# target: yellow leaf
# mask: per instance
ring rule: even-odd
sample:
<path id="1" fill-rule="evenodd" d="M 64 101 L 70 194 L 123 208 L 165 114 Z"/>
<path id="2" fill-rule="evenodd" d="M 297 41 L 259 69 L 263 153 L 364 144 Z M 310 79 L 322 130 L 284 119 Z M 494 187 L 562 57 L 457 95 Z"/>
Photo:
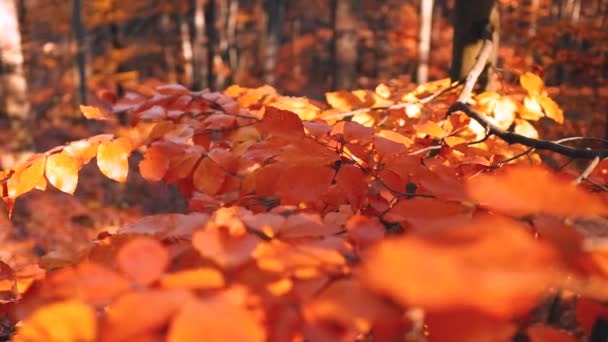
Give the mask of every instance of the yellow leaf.
<path id="1" fill-rule="evenodd" d="M 53 154 L 47 157 L 45 173 L 47 179 L 53 186 L 62 191 L 69 194 L 73 194 L 76 188 L 78 181 L 78 173 L 83 164 L 79 160 L 74 158 L 64 151 L 60 152 L 62 153 Z"/>
<path id="2" fill-rule="evenodd" d="M 91 106 L 80 105 L 80 109 L 83 114 L 87 119 L 102 120 L 108 120 L 109 118 L 106 113 L 103 113 L 99 108 Z"/>
<path id="3" fill-rule="evenodd" d="M 44 306 L 36 311 L 18 330 L 17 334 L 13 340 L 19 342 L 23 341 L 34 342 L 68 342 L 72 341 L 77 342 L 94 341 L 97 333 L 97 324 L 95 312 L 88 306 L 78 301 L 65 301 Z"/>
<path id="4" fill-rule="evenodd" d="M 525 120 L 516 119 L 516 124 L 514 129 L 515 133 L 531 138 L 538 139 L 539 137 L 537 130 L 527 121 Z"/>
<path id="5" fill-rule="evenodd" d="M 129 153 L 123 148 L 123 145 L 116 141 L 111 141 L 100 144 L 97 153 L 97 163 L 100 170 L 105 176 L 113 180 L 120 182 L 126 181 L 129 169 L 128 160 Z"/>
<path id="6" fill-rule="evenodd" d="M 542 79 L 538 75 L 528 72 L 520 75 L 520 82 L 523 88 L 525 88 L 529 93 L 534 94 L 539 94 L 543 87 L 544 87 L 544 83 Z"/>
<path id="7" fill-rule="evenodd" d="M 564 120 L 563 112 L 555 102 L 550 98 L 546 96 L 538 96 L 538 100 L 544 111 L 547 117 L 551 118 L 553 120 L 558 123 L 563 124 Z"/>

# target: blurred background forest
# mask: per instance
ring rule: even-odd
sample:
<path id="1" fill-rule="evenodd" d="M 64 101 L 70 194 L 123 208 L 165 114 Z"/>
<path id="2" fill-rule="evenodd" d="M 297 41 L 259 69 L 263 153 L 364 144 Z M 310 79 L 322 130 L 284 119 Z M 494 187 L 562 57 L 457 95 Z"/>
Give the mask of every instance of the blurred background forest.
<path id="1" fill-rule="evenodd" d="M 394 80 L 407 85 L 447 77 L 451 58 L 452 38 L 453 0 L 317 0 L 305 1 L 269 0 L 71 0 L 2 0 L 15 3 L 24 61 L 23 68 L 27 82 L 27 97 L 37 121 L 79 117 L 77 106 L 82 103 L 97 104 L 100 97 L 121 96 L 128 90 L 142 91 L 142 86 L 158 83 L 181 83 L 193 89 L 221 90 L 232 84 L 248 87 L 272 86 L 281 93 L 322 99 L 324 92 L 340 89 L 373 88 L 379 83 Z M 585 124 L 574 127 L 575 133 L 600 137 L 607 136 L 605 119 L 608 76 L 608 0 L 500 0 L 501 36 L 497 74 L 501 81 L 512 81 L 520 72 L 531 70 L 541 74 L 547 84 L 553 88 L 556 99 L 574 120 L 585 117 Z M 430 53 L 425 56 L 426 40 L 430 43 Z"/>
<path id="2" fill-rule="evenodd" d="M 15 51 L 3 47 L 1 77 L 0 155 L 6 168 L 16 141 L 10 132 L 10 124 L 23 127 L 23 143 L 40 151 L 102 131 L 106 123 L 85 124 L 78 107 L 81 103 L 108 108 L 108 103 L 132 91 L 144 93 L 159 83 L 181 83 L 195 90 L 209 88 L 220 91 L 233 84 L 243 87 L 261 87 L 258 96 L 274 92 L 322 101 L 324 92 L 341 89 L 373 88 L 382 82 L 405 88 L 414 88 L 415 84 L 448 77 L 452 45 L 454 0 L 317 0 L 304 1 L 268 0 L 0 0 L 0 30 Z M 521 72 L 532 71 L 543 77 L 550 95 L 565 110 L 566 124 L 540 127 L 541 137 L 549 139 L 568 135 L 608 137 L 608 0 L 500 0 L 501 34 L 496 75 L 499 93 L 508 95 Z M 100 225 L 117 226 L 142 212 L 178 211 L 183 204 L 175 197 L 159 196 L 163 189 L 129 177 L 128 190 L 99 177 L 97 169 L 84 168 L 81 177 L 87 179 L 77 191 L 78 200 L 60 193 L 51 193 L 51 200 L 39 193 L 28 194 L 15 208 L 14 221 L 19 229 L 2 229 L 0 241 L 19 239 L 23 244 L 12 244 L 0 253 L 4 260 L 34 252 L 40 256 L 50 249 L 77 250 L 76 241 L 88 241 Z M 22 116 L 22 120 L 7 120 L 7 115 Z M 115 211 L 111 208 L 132 208 L 128 211 Z"/>

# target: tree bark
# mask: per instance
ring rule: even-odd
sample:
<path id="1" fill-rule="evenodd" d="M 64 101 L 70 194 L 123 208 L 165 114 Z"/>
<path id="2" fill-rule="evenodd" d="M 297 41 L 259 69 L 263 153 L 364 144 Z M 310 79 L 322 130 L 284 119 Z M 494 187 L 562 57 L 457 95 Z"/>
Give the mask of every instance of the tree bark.
<path id="1" fill-rule="evenodd" d="M 211 61 L 208 56 L 212 55 L 208 51 L 208 42 L 206 38 L 207 26 L 213 24 L 207 22 L 207 17 L 206 13 L 205 0 L 190 0 L 191 11 L 190 30 L 192 57 L 192 90 L 199 90 L 209 87 L 210 71 L 212 72 Z"/>
<path id="2" fill-rule="evenodd" d="M 359 22 L 360 0 L 333 0 L 334 42 L 333 50 L 334 58 L 334 70 L 333 89 L 352 89 L 356 84 L 357 47 L 358 49 L 357 28 Z"/>
<path id="3" fill-rule="evenodd" d="M 31 130 L 32 118 L 30 112 L 30 105 L 27 92 L 27 84 L 23 66 L 24 60 L 21 45 L 21 36 L 18 23 L 17 10 L 16 4 L 14 0 L 0 0 L 0 45 L 0 112 L 8 116 L 10 122 L 12 135 L 11 146 L 11 150 L 15 152 L 29 151 L 33 149 L 33 140 L 31 134 Z"/>
<path id="4" fill-rule="evenodd" d="M 426 83 L 428 79 L 429 56 L 430 54 L 432 26 L 433 6 L 434 0 L 422 0 L 421 4 L 420 21 L 419 53 L 419 61 L 417 73 L 417 83 Z"/>
<path id="5" fill-rule="evenodd" d="M 496 61 L 499 39 L 500 28 L 498 3 L 494 0 L 455 0 L 455 12 L 453 24 L 454 28 L 452 63 L 450 74 L 452 81 L 460 80 L 465 77 L 475 63 L 476 58 L 482 48 L 484 36 L 492 40 L 493 51 L 490 59 L 488 65 L 494 65 Z M 479 84 L 482 89 L 487 89 L 491 88 L 491 78 L 489 75 L 489 69 L 487 66 L 479 79 Z"/>
<path id="6" fill-rule="evenodd" d="M 277 56 L 281 41 L 282 35 L 282 26 L 285 9 L 285 0 L 266 0 L 265 3 L 267 19 L 266 38 L 266 44 L 264 64 L 264 82 L 270 85 L 275 85 L 276 80 L 275 73 L 275 69 L 277 61 Z"/>
<path id="7" fill-rule="evenodd" d="M 87 103 L 86 62 L 85 45 L 85 29 L 82 20 L 82 5 L 81 0 L 72 0 L 72 26 L 76 43 L 76 57 L 78 80 L 78 96 L 80 104 L 86 105 Z"/>

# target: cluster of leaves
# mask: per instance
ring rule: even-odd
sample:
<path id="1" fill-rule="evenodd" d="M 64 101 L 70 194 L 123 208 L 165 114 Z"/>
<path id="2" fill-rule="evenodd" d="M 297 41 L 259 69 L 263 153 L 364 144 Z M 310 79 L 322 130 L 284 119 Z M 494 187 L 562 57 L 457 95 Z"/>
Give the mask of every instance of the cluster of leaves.
<path id="1" fill-rule="evenodd" d="M 22 193 L 51 184 L 64 192 L 73 193 L 81 166 L 95 157 L 102 173 L 117 181 L 126 180 L 127 160 L 133 145 L 144 152 L 138 171 L 151 182 L 175 183 L 188 200 L 190 213 L 149 216 L 112 232 L 105 232 L 77 259 L 32 283 L 5 266 L 3 289 L 17 299 L 7 310 L 14 321 L 21 322 L 14 341 L 107 341 L 150 340 L 190 341 L 387 340 L 425 337 L 430 341 L 463 340 L 507 341 L 517 334 L 525 334 L 533 341 L 573 341 L 574 336 L 531 319 L 530 312 L 546 298 L 566 292 L 581 297 L 576 318 L 588 334 L 597 318 L 608 314 L 598 301 L 608 299 L 608 252 L 600 245 L 588 246 L 571 218 L 608 216 L 607 197 L 571 183 L 571 177 L 545 168 L 537 155 L 516 159 L 526 148 L 505 143 L 492 137 L 479 142 L 479 131 L 463 112 L 444 117 L 448 102 L 424 100 L 423 96 L 445 86 L 446 80 L 408 90 L 398 84 L 380 85 L 373 91 L 327 93 L 328 106 L 304 99 L 279 96 L 271 87 L 249 89 L 233 86 L 223 93 L 193 92 L 179 85 L 163 85 L 146 94 L 131 93 L 114 104 L 114 111 L 129 111 L 141 139 L 115 138 L 105 135 L 71 143 L 35 157 L 16 170 L 4 172 L 3 198 L 9 208 Z M 506 128 L 537 134 L 527 120 L 546 116 L 559 122 L 563 120 L 558 106 L 542 93 L 542 80 L 527 73 L 522 78 L 524 104 L 497 94 L 478 94 L 475 105 Z M 82 107 L 83 114 L 92 119 L 108 119 L 111 114 L 94 107 Z M 589 177 L 605 183 L 605 166 Z M 454 94 L 443 95 L 450 102 Z"/>

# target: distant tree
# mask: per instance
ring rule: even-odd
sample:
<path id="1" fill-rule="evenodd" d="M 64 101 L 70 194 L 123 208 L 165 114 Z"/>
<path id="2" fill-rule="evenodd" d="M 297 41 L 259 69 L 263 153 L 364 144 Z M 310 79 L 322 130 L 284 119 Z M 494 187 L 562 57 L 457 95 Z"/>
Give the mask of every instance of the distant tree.
<path id="1" fill-rule="evenodd" d="M 266 84 L 274 85 L 276 80 L 275 77 L 275 71 L 282 34 L 282 24 L 284 19 L 286 0 L 266 0 L 264 1 L 267 18 L 266 37 L 266 44 L 264 64 L 264 80 Z"/>
<path id="2" fill-rule="evenodd" d="M 21 47 L 21 36 L 19 28 L 16 1 L 12 0 L 0 0 L 0 112 L 8 117 L 10 121 L 12 135 L 11 144 L 11 148 L 13 152 L 21 152 L 33 150 L 33 140 L 31 134 L 31 124 L 30 105 L 27 92 L 27 83 L 23 66 L 24 59 Z"/>
<path id="3" fill-rule="evenodd" d="M 334 76 L 333 89 L 352 89 L 355 85 L 356 78 L 357 52 L 358 45 L 357 36 L 357 32 L 359 24 L 359 16 L 361 4 L 359 0 L 333 0 L 332 6 L 333 10 L 334 36 Z"/>
<path id="4" fill-rule="evenodd" d="M 453 24 L 454 30 L 452 64 L 450 72 L 450 76 L 453 81 L 464 78 L 468 73 L 475 62 L 477 56 L 483 44 L 483 40 L 485 36 L 490 36 L 494 44 L 493 54 L 490 60 L 490 64 L 495 64 L 498 48 L 500 29 L 498 3 L 494 0 L 455 0 L 455 7 Z M 482 88 L 486 89 L 491 86 L 491 80 L 487 67 L 480 79 L 479 83 Z"/>

